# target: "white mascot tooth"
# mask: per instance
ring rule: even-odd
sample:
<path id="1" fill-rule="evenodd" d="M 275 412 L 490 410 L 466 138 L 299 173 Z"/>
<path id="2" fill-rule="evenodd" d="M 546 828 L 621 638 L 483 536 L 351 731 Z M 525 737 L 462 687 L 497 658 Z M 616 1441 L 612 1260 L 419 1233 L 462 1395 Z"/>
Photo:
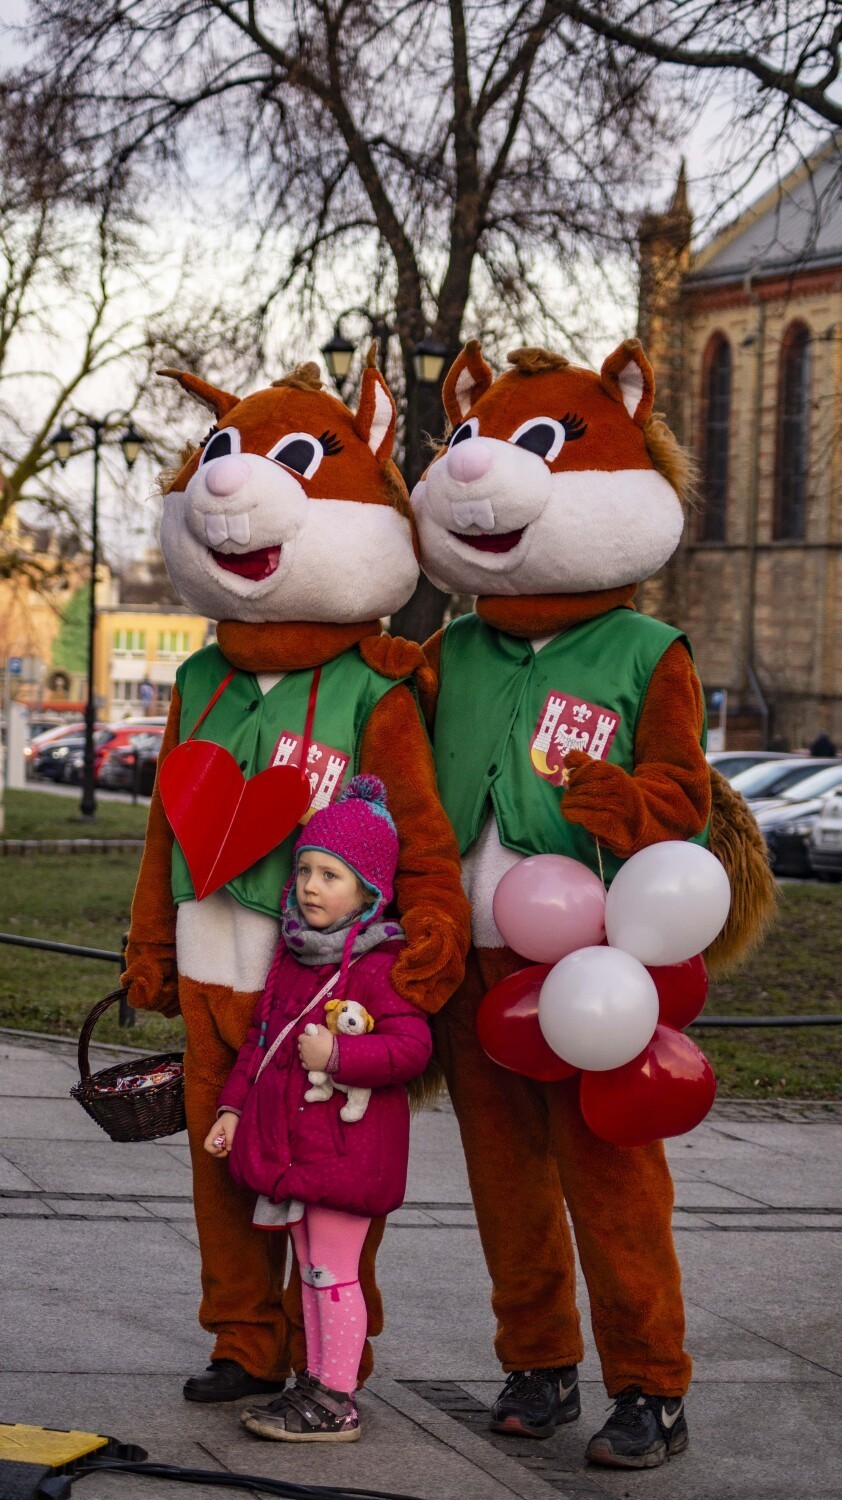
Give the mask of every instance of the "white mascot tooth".
<path id="1" fill-rule="evenodd" d="M 207 540 L 211 547 L 218 547 L 227 540 L 229 534 L 226 519 L 223 515 L 209 514 L 205 518 L 205 528 Z"/>
<path id="2" fill-rule="evenodd" d="M 491 501 L 487 500 L 454 502 L 451 506 L 454 523 L 462 529 L 474 525 L 485 531 L 493 531 L 495 524 L 495 516 Z"/>
<path id="3" fill-rule="evenodd" d="M 237 544 L 244 545 L 250 541 L 250 521 L 247 513 L 238 513 L 227 517 L 227 529 L 229 538 Z"/>

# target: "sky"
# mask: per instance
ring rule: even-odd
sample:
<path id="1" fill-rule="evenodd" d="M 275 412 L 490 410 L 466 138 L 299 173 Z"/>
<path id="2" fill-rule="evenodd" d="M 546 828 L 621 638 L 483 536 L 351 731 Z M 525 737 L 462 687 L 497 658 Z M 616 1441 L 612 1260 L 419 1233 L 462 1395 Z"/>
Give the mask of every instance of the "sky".
<path id="1" fill-rule="evenodd" d="M 696 214 L 702 242 L 709 237 L 712 211 L 711 181 L 725 163 L 740 171 L 740 144 L 727 132 L 732 110 L 730 86 L 710 89 L 695 125 L 678 147 L 665 153 L 659 166 L 648 178 L 648 194 L 652 209 L 665 208 L 672 194 L 681 155 L 686 157 L 691 208 Z M 103 489 L 104 533 L 114 560 L 131 556 L 155 533 L 158 506 L 153 494 L 153 467 L 142 458 L 133 477 L 126 476 L 119 456 L 112 477 L 106 477 Z M 633 267 L 618 265 L 610 297 L 597 290 L 599 313 L 586 340 L 588 357 L 597 365 L 621 339 L 634 332 L 636 321 L 636 296 Z M 186 232 L 176 216 L 159 215 L 155 226 L 159 241 L 167 250 L 149 295 L 158 297 L 175 283 L 179 236 L 188 242 L 195 233 L 194 225 Z M 194 289 L 200 296 L 205 284 L 208 298 L 218 298 L 230 273 L 232 287 L 237 285 L 238 248 L 230 243 L 203 272 L 201 261 L 194 268 Z M 72 460 L 62 481 L 82 516 L 88 508 L 90 460 L 81 456 Z M 83 394 L 87 406 L 99 410 L 126 398 L 114 373 L 92 380 Z M 728 218 L 771 186 L 781 168 L 788 168 L 791 162 L 771 162 L 758 173 L 750 188 L 729 205 Z M 25 350 L 30 367 L 43 368 L 45 361 L 61 362 L 60 340 L 52 340 L 49 348 Z M 26 0 L 0 0 L 0 23 L 17 25 L 26 17 Z M 332 332 L 332 318 L 327 311 L 316 320 L 308 350 L 299 353 L 312 355 Z M 183 418 L 175 417 L 177 443 L 195 426 L 195 417 L 185 402 Z M 276 348 L 283 343 L 284 309 L 278 308 Z M 336 307 L 336 290 L 330 288 L 324 298 Z M 545 279 L 552 282 L 554 270 L 548 262 Z M 212 220 L 201 227 L 205 234 L 214 227 Z M 349 263 L 348 280 L 353 281 L 352 268 Z M 135 313 L 142 314 L 142 305 L 135 306 Z M 559 299 L 563 299 L 563 287 L 558 288 Z"/>

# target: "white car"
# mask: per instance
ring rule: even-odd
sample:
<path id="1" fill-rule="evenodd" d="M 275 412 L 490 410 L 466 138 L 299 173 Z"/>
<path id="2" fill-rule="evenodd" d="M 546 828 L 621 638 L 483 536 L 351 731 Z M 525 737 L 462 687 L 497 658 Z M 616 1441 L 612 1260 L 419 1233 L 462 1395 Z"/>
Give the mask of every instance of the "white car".
<path id="1" fill-rule="evenodd" d="M 812 872 L 821 878 L 830 879 L 842 878 L 842 787 L 827 798 L 820 814 L 813 827 L 811 839 L 808 848 L 808 860 Z"/>
<path id="2" fill-rule="evenodd" d="M 800 758 L 788 752 L 772 751 L 755 751 L 726 750 L 708 752 L 706 759 L 722 775 L 729 780 L 734 776 L 762 763 L 770 761 L 777 762 Z"/>

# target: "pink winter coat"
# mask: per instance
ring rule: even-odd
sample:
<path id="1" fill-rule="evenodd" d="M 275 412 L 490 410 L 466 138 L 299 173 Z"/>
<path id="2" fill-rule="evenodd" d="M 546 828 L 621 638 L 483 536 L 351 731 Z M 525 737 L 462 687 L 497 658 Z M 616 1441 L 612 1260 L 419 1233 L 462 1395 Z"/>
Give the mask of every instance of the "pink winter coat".
<path id="1" fill-rule="evenodd" d="M 425 1015 L 395 992 L 389 978 L 402 944 L 385 943 L 352 963 L 342 998 L 362 1003 L 375 1020 L 374 1030 L 363 1036 L 338 1036 L 339 1066 L 331 1076 L 336 1082 L 373 1089 L 364 1117 L 347 1125 L 339 1116 L 348 1096 L 336 1089 L 328 1101 L 304 1103 L 309 1081 L 298 1055 L 298 1040 L 308 1022 L 325 1024 L 324 1006 L 331 993 L 294 1026 L 254 1084 L 260 1060 L 287 1023 L 297 1017 L 337 969 L 338 965 L 306 966 L 285 950 L 272 991 L 259 1001 L 249 1032 L 218 1100 L 218 1107 L 241 1112 L 228 1164 L 235 1181 L 277 1202 L 290 1198 L 368 1216 L 384 1215 L 402 1204 L 406 1188 L 409 1141 L 409 1112 L 405 1085 L 424 1070 L 432 1050 L 430 1031 Z"/>

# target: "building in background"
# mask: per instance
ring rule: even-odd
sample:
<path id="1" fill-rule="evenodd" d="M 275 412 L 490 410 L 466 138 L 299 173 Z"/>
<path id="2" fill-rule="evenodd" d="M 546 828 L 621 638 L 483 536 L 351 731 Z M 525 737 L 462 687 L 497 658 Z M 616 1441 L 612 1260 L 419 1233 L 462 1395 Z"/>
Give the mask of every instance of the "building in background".
<path id="1" fill-rule="evenodd" d="M 179 602 L 170 583 L 160 552 L 152 547 L 118 576 L 118 600 L 104 608 L 98 616 L 96 661 L 96 691 L 102 717 L 111 722 L 140 715 L 159 716 L 167 712 L 178 665 L 207 642 L 209 627 L 207 620 L 188 611 Z"/>
<path id="2" fill-rule="evenodd" d="M 693 251 L 691 214 L 683 168 L 669 210 L 645 217 L 639 230 L 640 292 L 638 332 L 657 372 L 657 405 L 700 464 L 699 503 L 689 513 L 683 541 L 672 562 L 643 590 L 642 606 L 687 629 L 708 696 L 726 693 L 728 744 L 804 746 L 823 730 L 842 745 L 842 206 L 842 136 L 762 198 L 704 248 Z"/>

